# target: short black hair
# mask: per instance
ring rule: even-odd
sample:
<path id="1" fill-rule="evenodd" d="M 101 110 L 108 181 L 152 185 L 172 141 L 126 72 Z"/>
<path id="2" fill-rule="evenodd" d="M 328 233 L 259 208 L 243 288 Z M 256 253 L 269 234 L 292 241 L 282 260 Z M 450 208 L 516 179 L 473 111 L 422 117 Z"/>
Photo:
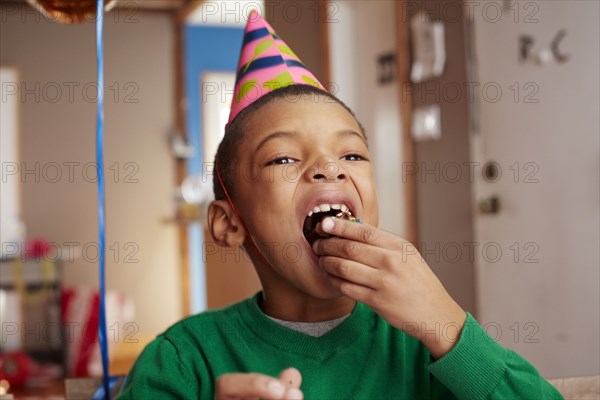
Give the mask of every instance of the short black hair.
<path id="1" fill-rule="evenodd" d="M 290 85 L 274 90 L 263 96 L 242 110 L 225 129 L 225 133 L 215 156 L 214 165 L 218 170 L 229 195 L 234 197 L 234 179 L 236 172 L 236 167 L 235 163 L 238 158 L 238 151 L 245 137 L 245 133 L 244 129 L 246 120 L 264 105 L 276 99 L 285 98 L 295 102 L 302 96 L 309 95 L 320 95 L 325 96 L 333 100 L 345 108 L 355 119 L 359 125 L 362 134 L 366 137 L 364 129 L 350 108 L 332 94 L 312 85 L 299 84 L 301 85 Z M 216 200 L 224 200 L 226 196 L 215 169 L 213 180 L 213 189 Z"/>

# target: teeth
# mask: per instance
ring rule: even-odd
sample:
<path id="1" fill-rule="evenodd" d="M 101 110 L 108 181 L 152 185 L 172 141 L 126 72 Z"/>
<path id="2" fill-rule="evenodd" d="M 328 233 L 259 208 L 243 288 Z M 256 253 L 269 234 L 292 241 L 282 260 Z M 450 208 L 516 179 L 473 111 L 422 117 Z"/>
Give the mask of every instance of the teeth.
<path id="1" fill-rule="evenodd" d="M 327 212 L 331 210 L 331 209 L 330 205 L 326 204 L 321 204 L 319 207 L 322 212 Z"/>
<path id="2" fill-rule="evenodd" d="M 336 210 L 340 210 L 345 213 L 349 211 L 348 207 L 344 204 L 321 204 L 317 206 L 316 206 L 311 210 L 308 213 L 308 217 L 312 216 L 314 214 L 321 212 L 327 212 L 331 210 L 331 209 Z"/>

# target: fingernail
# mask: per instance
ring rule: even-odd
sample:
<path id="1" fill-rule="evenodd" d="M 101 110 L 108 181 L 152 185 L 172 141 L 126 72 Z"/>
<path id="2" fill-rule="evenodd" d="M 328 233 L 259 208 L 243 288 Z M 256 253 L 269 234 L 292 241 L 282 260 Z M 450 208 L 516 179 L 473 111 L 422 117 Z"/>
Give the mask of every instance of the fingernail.
<path id="1" fill-rule="evenodd" d="M 333 218 L 327 218 L 322 221 L 322 229 L 325 231 L 332 231 L 334 227 L 335 224 Z"/>
<path id="2" fill-rule="evenodd" d="M 282 383 L 276 380 L 269 382 L 268 386 L 268 390 L 271 394 L 272 396 L 276 397 L 280 397 L 284 394 L 285 388 Z"/>
<path id="3" fill-rule="evenodd" d="M 294 388 L 290 388 L 287 393 L 287 396 L 285 396 L 289 399 L 297 400 L 301 400 L 303 399 L 303 395 L 301 391 L 298 389 Z"/>

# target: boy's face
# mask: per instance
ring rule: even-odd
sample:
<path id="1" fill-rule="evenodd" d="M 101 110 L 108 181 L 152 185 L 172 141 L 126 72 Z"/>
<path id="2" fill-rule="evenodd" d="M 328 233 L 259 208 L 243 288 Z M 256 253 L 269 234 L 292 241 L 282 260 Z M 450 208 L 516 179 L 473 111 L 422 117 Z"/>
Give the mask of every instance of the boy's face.
<path id="1" fill-rule="evenodd" d="M 263 285 L 281 285 L 321 299 L 338 297 L 340 293 L 328 283 L 325 272 L 317 265 L 317 258 L 304 234 L 306 219 L 310 211 L 322 204 L 347 206 L 355 217 L 375 226 L 379 226 L 379 211 L 372 167 L 365 139 L 358 123 L 340 104 L 325 96 L 307 95 L 300 98 L 280 98 L 266 104 L 247 118 L 245 129 L 245 138 L 238 150 L 239 170 L 235 180 L 236 205 L 250 232 L 265 258 L 271 263 L 272 267 L 264 265 L 258 260 L 254 260 Z"/>

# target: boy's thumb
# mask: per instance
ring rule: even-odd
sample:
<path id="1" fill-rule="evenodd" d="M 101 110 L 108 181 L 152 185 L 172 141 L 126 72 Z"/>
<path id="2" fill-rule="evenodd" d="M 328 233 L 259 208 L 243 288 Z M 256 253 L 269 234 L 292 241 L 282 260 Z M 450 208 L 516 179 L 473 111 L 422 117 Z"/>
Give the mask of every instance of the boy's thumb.
<path id="1" fill-rule="evenodd" d="M 279 380 L 283 382 L 287 386 L 294 388 L 299 388 L 301 384 L 302 378 L 300 372 L 295 368 L 288 368 L 283 370 L 279 376 Z"/>

